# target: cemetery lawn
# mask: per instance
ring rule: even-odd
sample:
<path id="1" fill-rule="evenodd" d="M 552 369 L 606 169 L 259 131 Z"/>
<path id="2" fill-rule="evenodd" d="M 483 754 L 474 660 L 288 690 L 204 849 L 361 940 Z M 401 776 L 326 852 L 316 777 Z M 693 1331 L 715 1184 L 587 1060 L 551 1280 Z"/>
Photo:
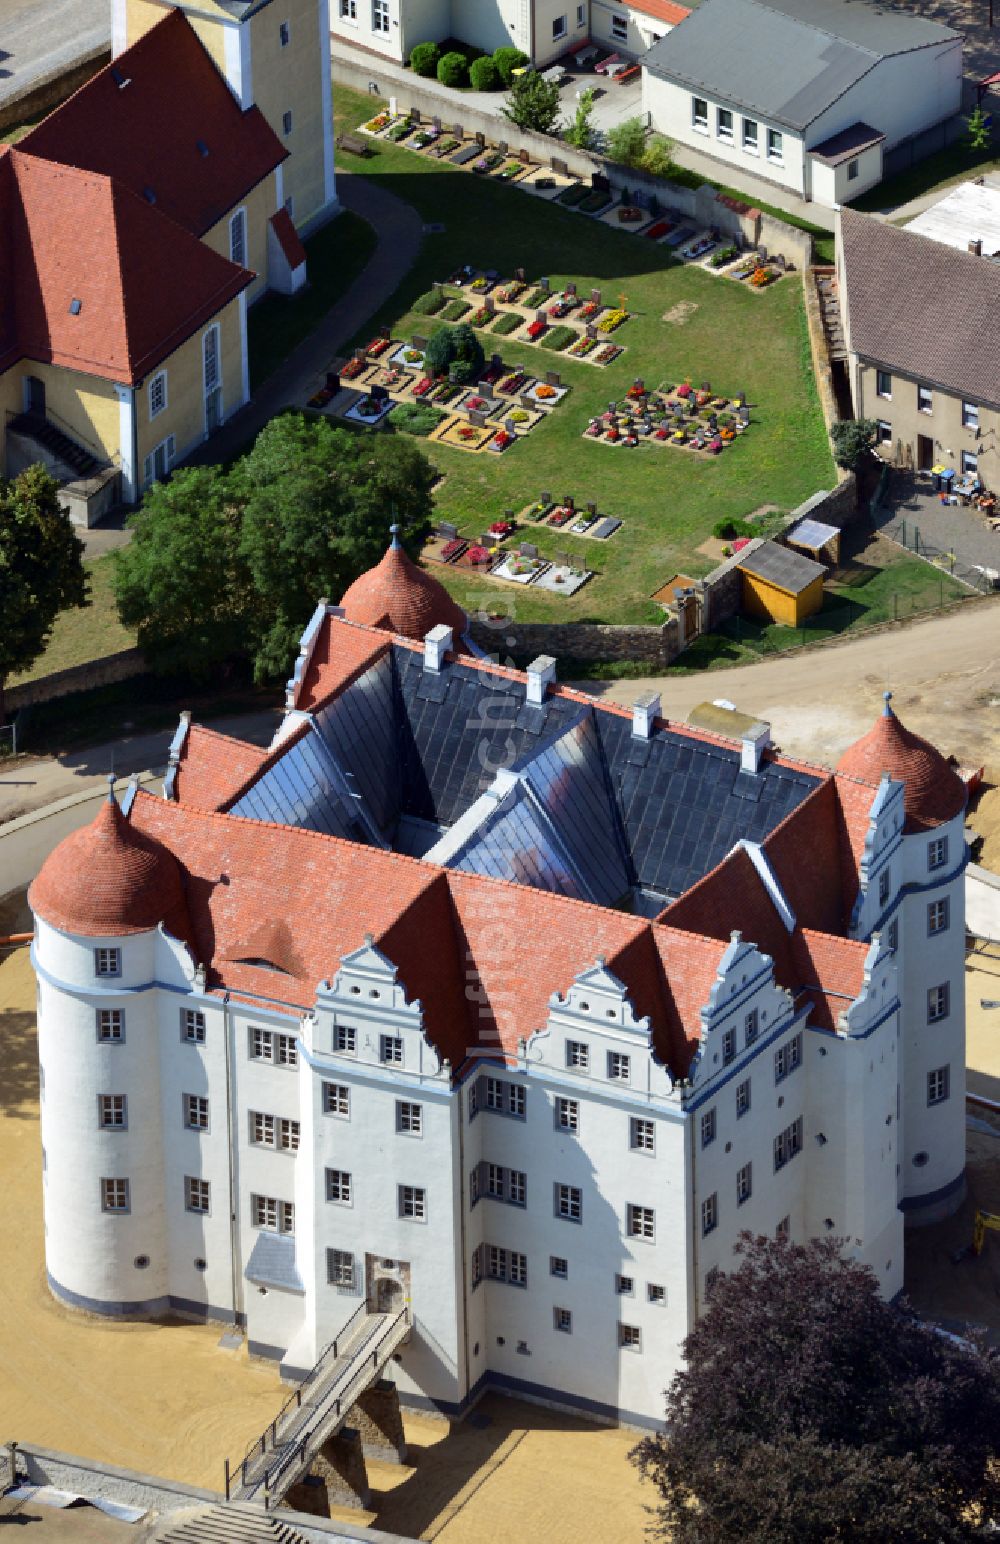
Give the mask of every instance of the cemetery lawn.
<path id="1" fill-rule="evenodd" d="M 520 266 L 531 280 L 546 275 L 555 289 L 574 281 L 582 293 L 600 287 L 605 304 L 625 303 L 633 318 L 613 335 L 627 352 L 604 370 L 559 354 L 481 334 L 484 348 L 535 374 L 556 369 L 573 389 L 545 423 L 500 457 L 420 442 L 445 479 L 436 492 L 436 513 L 470 535 L 549 490 L 555 499 L 570 494 L 624 523 L 607 543 L 529 526 L 523 532 L 548 557 L 565 551 L 598 574 L 572 598 L 488 583 L 441 566 L 433 568 L 462 606 L 478 611 L 486 598 L 509 597 L 522 621 L 655 622 L 663 617 L 650 595 L 676 571 L 700 578 L 718 561 L 698 551 L 724 516 L 745 517 L 765 503 L 786 511 L 837 480 L 813 378 L 800 275 L 793 273 L 762 294 L 671 259 L 667 248 L 598 223 L 570 210 L 382 141 L 373 141 L 374 156 L 363 161 L 343 150 L 339 162 L 356 174 L 375 177 L 444 232 L 426 234 L 422 253 L 406 281 L 355 343 L 364 344 L 381 323 L 401 338 L 429 334 L 439 322 L 411 311 L 414 301 L 464 262 L 509 276 Z M 753 419 L 748 433 L 717 457 L 643 444 L 631 451 L 583 440 L 587 420 L 623 394 L 637 376 L 651 386 L 688 379 L 731 395 L 745 390 Z M 337 87 L 337 132 L 355 128 L 377 111 L 377 99 Z M 680 324 L 663 316 L 683 302 L 694 308 Z"/>

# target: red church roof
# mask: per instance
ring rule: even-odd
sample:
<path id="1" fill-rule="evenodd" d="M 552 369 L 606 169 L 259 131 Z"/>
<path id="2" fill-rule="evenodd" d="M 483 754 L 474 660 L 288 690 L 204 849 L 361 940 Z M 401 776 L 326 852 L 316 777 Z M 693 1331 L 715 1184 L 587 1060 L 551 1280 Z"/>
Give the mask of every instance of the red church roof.
<path id="1" fill-rule="evenodd" d="M 171 8 L 155 26 L 90 80 L 18 143 L 22 152 L 112 178 L 142 198 L 151 193 L 158 209 L 200 238 L 290 154 L 256 106 L 243 111 L 181 10 Z"/>
<path id="2" fill-rule="evenodd" d="M 469 625 L 466 616 L 441 583 L 416 565 L 406 554 L 394 533 L 392 544 L 380 562 L 357 579 L 344 594 L 341 604 L 348 620 L 379 628 L 412 639 L 423 639 L 434 626 L 442 624 L 453 628 L 456 642 Z"/>
<path id="3" fill-rule="evenodd" d="M 887 694 L 885 710 L 871 730 L 847 750 L 837 767 L 838 773 L 857 778 L 877 786 L 884 773 L 904 784 L 905 830 L 910 833 L 932 828 L 953 818 L 965 808 L 967 793 L 963 780 L 941 753 L 929 742 L 905 728 L 893 712 Z"/>
<path id="4" fill-rule="evenodd" d="M 29 889 L 28 898 L 33 911 L 51 925 L 67 933 L 98 937 L 126 936 L 152 930 L 162 922 L 175 937 L 186 938 L 189 927 L 178 862 L 166 848 L 127 821 L 111 793 L 92 822 L 60 843 L 46 860 Z"/>
<path id="5" fill-rule="evenodd" d="M 134 385 L 253 281 L 253 275 L 218 254 L 144 200 L 110 178 L 29 155 L 18 147 L 0 151 L 0 370 L 23 357 Z"/>

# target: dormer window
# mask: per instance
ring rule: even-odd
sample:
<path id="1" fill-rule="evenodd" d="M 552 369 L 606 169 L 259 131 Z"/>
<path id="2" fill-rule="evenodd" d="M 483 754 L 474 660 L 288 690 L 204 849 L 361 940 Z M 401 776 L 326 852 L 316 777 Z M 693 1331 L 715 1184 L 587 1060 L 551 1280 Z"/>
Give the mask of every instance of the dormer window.
<path id="1" fill-rule="evenodd" d="M 124 75 L 122 71 L 115 65 L 111 70 L 111 75 L 116 85 L 120 90 L 125 88 L 131 84 L 131 78 Z"/>
<path id="2" fill-rule="evenodd" d="M 203 139 L 199 138 L 196 142 L 196 147 L 200 156 L 203 158 L 207 158 L 209 154 L 209 148 Z"/>
<path id="3" fill-rule="evenodd" d="M 155 191 L 147 184 L 143 189 L 143 196 L 150 205 L 155 205 L 157 200 Z"/>

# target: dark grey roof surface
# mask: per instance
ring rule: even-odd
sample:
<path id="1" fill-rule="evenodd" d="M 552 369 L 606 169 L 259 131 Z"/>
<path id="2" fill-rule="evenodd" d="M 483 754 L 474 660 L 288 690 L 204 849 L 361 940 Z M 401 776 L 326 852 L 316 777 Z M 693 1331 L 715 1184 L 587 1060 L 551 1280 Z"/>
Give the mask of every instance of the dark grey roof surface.
<path id="1" fill-rule="evenodd" d="M 642 889 L 676 897 L 715 866 L 740 839 L 761 841 L 819 782 L 822 776 L 766 759 L 758 777 L 740 771 L 740 749 L 660 724 L 648 740 L 633 736 L 631 718 L 573 699 L 549 695 L 539 707 L 526 703 L 524 683 L 453 660 L 439 673 L 424 671 L 422 653 L 395 645 L 382 660 L 317 715 L 312 733 L 291 744 L 231 809 L 234 814 L 327 831 L 374 844 L 396 846 L 400 822 L 411 818 L 449 829 L 492 786 L 498 769 L 507 768 L 517 782 L 449 858 L 450 865 L 568 894 L 609 906 L 635 904 Z M 792 553 L 785 556 L 823 573 L 823 569 Z"/>
<path id="2" fill-rule="evenodd" d="M 775 542 L 765 541 L 758 547 L 749 551 L 745 560 L 738 565 L 741 571 L 748 572 L 793 594 L 801 593 L 818 577 L 824 576 L 826 571 L 823 565 Z"/>
<path id="3" fill-rule="evenodd" d="M 840 241 L 851 349 L 865 360 L 971 400 L 1000 408 L 1000 265 L 845 207 L 840 212 Z"/>
<path id="4" fill-rule="evenodd" d="M 886 135 L 863 122 L 858 122 L 810 148 L 811 155 L 831 165 L 835 165 L 860 154 L 865 150 L 885 140 Z"/>
<path id="5" fill-rule="evenodd" d="M 913 15 L 878 10 L 861 0 L 748 0 L 705 0 L 682 24 L 670 30 L 643 58 L 643 64 L 653 75 L 700 89 L 722 102 L 735 104 L 800 133 L 887 56 L 954 40 L 959 34 Z"/>

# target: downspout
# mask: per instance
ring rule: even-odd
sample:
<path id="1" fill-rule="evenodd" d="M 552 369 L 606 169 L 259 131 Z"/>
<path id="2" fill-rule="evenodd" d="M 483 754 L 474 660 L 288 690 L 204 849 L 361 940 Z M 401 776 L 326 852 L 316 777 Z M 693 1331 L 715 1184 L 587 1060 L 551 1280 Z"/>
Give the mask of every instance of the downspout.
<path id="1" fill-rule="evenodd" d="M 137 387 L 131 387 L 131 463 L 133 470 L 133 492 L 135 496 L 134 501 L 137 505 L 140 501 L 142 484 L 142 470 L 139 465 L 138 454 Z"/>
<path id="2" fill-rule="evenodd" d="M 689 1173 L 689 1194 L 690 1224 L 692 1245 L 690 1255 L 692 1266 L 688 1319 L 688 1334 L 694 1329 L 697 1318 L 697 1306 L 700 1276 L 700 1235 L 697 1216 L 696 1197 L 695 1156 L 694 1132 L 696 1123 L 690 1113 L 686 1112 L 688 1117 L 686 1123 L 687 1128 L 685 1140 Z M 682 1108 L 684 1103 L 682 1096 Z"/>
<path id="3" fill-rule="evenodd" d="M 465 1376 L 466 1388 L 461 1399 L 467 1398 L 471 1390 L 472 1376 L 469 1342 L 469 1325 L 468 1321 L 470 1306 L 468 1275 L 466 1224 L 465 1213 L 465 1159 L 464 1136 L 464 1103 L 460 1084 L 456 1084 L 455 1095 L 457 1104 L 459 1133 L 459 1214 L 461 1257 L 461 1274 L 463 1301 L 462 1306 L 462 1329 L 465 1359 Z"/>
<path id="4" fill-rule="evenodd" d="M 230 1227 L 231 1283 L 234 1323 L 238 1328 L 242 1318 L 245 1328 L 239 1262 L 239 1232 L 235 1188 L 235 1161 L 234 1154 L 236 1135 L 233 1113 L 234 1107 L 233 1072 L 235 1061 L 230 1042 L 232 1023 L 230 1004 L 230 994 L 227 989 L 223 999 L 224 1043 L 225 1053 L 227 1132 L 228 1188 Z"/>

